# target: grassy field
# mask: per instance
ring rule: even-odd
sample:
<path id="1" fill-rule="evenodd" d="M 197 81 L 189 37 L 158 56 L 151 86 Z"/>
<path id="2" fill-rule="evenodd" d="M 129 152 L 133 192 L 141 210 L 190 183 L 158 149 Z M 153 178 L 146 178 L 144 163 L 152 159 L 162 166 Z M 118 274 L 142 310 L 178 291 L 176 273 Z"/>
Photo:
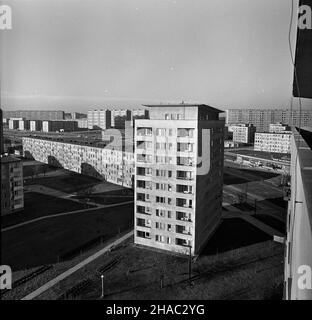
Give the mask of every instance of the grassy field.
<path id="1" fill-rule="evenodd" d="M 283 197 L 278 197 L 280 198 L 272 198 L 266 199 L 270 202 L 271 202 L 276 205 L 282 208 L 286 209 L 288 205 L 288 202 L 286 201 L 284 201 Z"/>
<path id="2" fill-rule="evenodd" d="M 23 168 L 23 174 L 24 178 L 29 177 L 35 176 L 37 174 L 46 173 L 54 171 L 57 169 L 46 164 L 40 163 L 37 164 L 31 165 L 24 165 Z"/>
<path id="3" fill-rule="evenodd" d="M 5 216 L 1 216 L 1 226 L 2 228 L 16 224 L 21 222 L 48 215 L 79 210 L 94 207 L 89 205 L 83 204 L 69 200 L 65 199 L 61 199 L 56 197 L 34 192 L 25 192 L 24 195 L 24 210 Z"/>
<path id="4" fill-rule="evenodd" d="M 209 241 L 207 245 L 202 252 L 202 255 L 212 255 L 230 250 L 239 248 L 267 240 L 271 240 L 272 237 L 268 236 L 267 234 L 243 220 L 238 218 L 231 218 L 229 219 L 224 219 L 219 227 Z"/>
<path id="5" fill-rule="evenodd" d="M 255 217 L 255 218 L 277 230 L 284 234 L 285 232 L 285 223 L 271 216 L 263 214 L 258 214 L 253 216 Z"/>
<path id="6" fill-rule="evenodd" d="M 101 292 L 101 285 L 99 269 L 117 259 L 119 262 L 111 269 L 104 273 L 104 287 L 105 299 L 109 300 L 130 299 L 141 299 L 145 300 L 154 299 L 160 300 L 167 299 L 252 299 L 269 299 L 273 298 L 282 299 L 282 291 L 280 285 L 283 280 L 283 267 L 281 263 L 283 256 L 283 247 L 270 241 L 263 242 L 236 250 L 223 253 L 216 256 L 200 256 L 195 263 L 192 263 L 192 286 L 188 280 L 188 258 L 159 251 L 136 246 L 129 240 L 111 252 L 104 255 L 55 286 L 41 296 L 40 299 L 55 299 L 67 290 L 87 278 L 91 281 L 91 285 L 82 292 L 76 299 L 99 299 Z"/>
<path id="7" fill-rule="evenodd" d="M 25 184 L 26 186 L 29 185 L 36 184 L 48 187 L 54 189 L 62 191 L 66 193 L 70 193 L 77 192 L 84 189 L 94 186 L 102 182 L 94 178 L 93 178 L 68 171 L 61 175 L 50 177 L 41 177 L 27 180 Z"/>
<path id="8" fill-rule="evenodd" d="M 245 183 L 249 181 L 243 177 L 238 177 L 231 174 L 225 171 L 223 175 L 223 182 L 225 185 L 229 185 Z"/>
<path id="9" fill-rule="evenodd" d="M 132 196 L 112 196 L 102 195 L 94 194 L 96 195 L 91 195 L 86 198 L 87 197 L 81 196 L 74 196 L 71 198 L 82 200 L 87 199 L 90 201 L 100 204 L 107 205 L 111 204 L 120 203 L 133 200 L 135 198 Z"/>
<path id="10" fill-rule="evenodd" d="M 128 229 L 133 223 L 133 204 L 104 209 L 98 209 L 85 213 L 81 213 L 58 217 L 37 222 L 18 228 L 11 230 L 2 233 L 1 258 L 2 263 L 10 265 L 14 270 L 18 270 L 41 265 L 46 264 L 54 263 L 58 261 L 59 256 L 99 236 L 104 236 L 106 239 L 115 235 L 120 231 Z"/>

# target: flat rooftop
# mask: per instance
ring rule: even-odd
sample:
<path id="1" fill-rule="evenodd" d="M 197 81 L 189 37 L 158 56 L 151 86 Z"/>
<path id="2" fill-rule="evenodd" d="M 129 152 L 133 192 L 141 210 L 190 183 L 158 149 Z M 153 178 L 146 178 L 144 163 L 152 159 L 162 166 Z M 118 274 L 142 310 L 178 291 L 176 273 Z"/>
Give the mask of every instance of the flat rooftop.
<path id="1" fill-rule="evenodd" d="M 179 104 L 154 104 L 142 105 L 145 107 L 180 107 L 205 107 L 210 109 L 211 111 L 219 113 L 223 113 L 226 112 L 219 109 L 215 108 L 205 104 L 195 104 L 181 103 Z"/>
<path id="2" fill-rule="evenodd" d="M 37 137 L 32 136 L 28 137 L 24 137 L 38 140 L 42 140 L 54 142 L 65 143 L 69 144 L 86 146 L 98 148 L 108 148 L 116 150 L 120 150 L 120 146 L 123 150 L 126 144 L 128 146 L 133 146 L 133 144 L 132 140 L 127 139 L 123 138 L 122 141 L 122 146 L 118 143 L 116 142 L 121 140 L 119 139 L 115 139 L 117 140 L 112 141 L 105 141 L 98 139 L 93 139 L 66 137 L 41 137 L 43 136 Z M 117 143 L 115 145 L 114 141 Z"/>

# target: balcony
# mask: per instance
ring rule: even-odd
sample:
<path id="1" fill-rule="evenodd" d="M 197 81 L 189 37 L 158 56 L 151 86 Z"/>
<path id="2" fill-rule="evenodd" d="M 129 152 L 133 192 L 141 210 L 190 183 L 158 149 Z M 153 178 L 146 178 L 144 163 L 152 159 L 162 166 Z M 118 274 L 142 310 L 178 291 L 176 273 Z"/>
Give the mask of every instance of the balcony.
<path id="1" fill-rule="evenodd" d="M 152 171 L 151 168 L 149 168 L 137 167 L 137 175 L 142 176 L 150 176 L 152 175 Z"/>
<path id="2" fill-rule="evenodd" d="M 138 126 L 137 131 L 137 137 L 152 136 L 152 128 L 145 127 L 141 127 L 139 128 Z"/>
<path id="3" fill-rule="evenodd" d="M 150 233 L 149 232 L 139 231 L 138 229 L 137 233 L 137 237 L 148 239 L 151 239 Z"/>
<path id="4" fill-rule="evenodd" d="M 176 225 L 176 233 L 184 234 L 187 235 L 191 235 L 190 227 L 180 226 L 182 225 Z"/>
<path id="5" fill-rule="evenodd" d="M 194 143 L 186 143 L 178 142 L 177 147 L 177 151 L 180 152 L 194 152 Z"/>
<path id="6" fill-rule="evenodd" d="M 143 193 L 137 193 L 137 201 L 148 202 L 150 202 L 148 195 Z"/>
<path id="7" fill-rule="evenodd" d="M 152 147 L 152 142 L 146 141 L 137 141 L 137 142 L 136 146 L 137 150 L 144 150 L 151 149 Z"/>
<path id="8" fill-rule="evenodd" d="M 175 243 L 177 245 L 186 247 L 190 247 L 191 245 L 191 241 L 189 240 L 184 239 L 176 238 Z"/>
<path id="9" fill-rule="evenodd" d="M 192 128 L 179 128 L 177 132 L 177 137 L 180 138 L 178 137 L 185 138 L 183 137 L 193 138 L 194 136 L 194 129 Z"/>
<path id="10" fill-rule="evenodd" d="M 139 206 L 138 204 L 137 209 L 138 210 L 136 210 L 138 214 L 140 214 L 151 215 L 151 211 L 149 207 Z"/>
<path id="11" fill-rule="evenodd" d="M 176 214 L 176 220 L 181 221 L 192 222 L 191 218 L 191 214 L 185 213 L 186 212 L 181 212 L 177 211 Z"/>
<path id="12" fill-rule="evenodd" d="M 193 180 L 194 178 L 193 173 L 189 171 L 177 171 L 177 179 L 186 180 Z"/>
<path id="13" fill-rule="evenodd" d="M 137 180 L 137 188 L 139 188 L 151 190 L 152 188 L 152 183 L 149 181 L 147 181 Z"/>
<path id="14" fill-rule="evenodd" d="M 192 186 L 184 185 L 176 185 L 176 192 L 178 193 L 189 194 L 193 194 L 193 190 Z"/>
<path id="15" fill-rule="evenodd" d="M 141 227 L 150 228 L 151 228 L 151 220 L 148 219 L 148 220 L 143 219 L 139 218 L 137 218 L 137 226 Z"/>
<path id="16" fill-rule="evenodd" d="M 191 167 L 195 165 L 195 161 L 193 157 L 177 157 L 177 165 L 182 166 L 191 166 Z"/>
<path id="17" fill-rule="evenodd" d="M 176 206 L 180 207 L 189 208 L 193 208 L 192 204 L 192 200 L 183 199 L 179 198 L 177 198 L 176 201 Z"/>
<path id="18" fill-rule="evenodd" d="M 142 163 L 151 164 L 152 162 L 152 155 L 141 154 L 137 154 L 137 161 L 138 163 Z"/>

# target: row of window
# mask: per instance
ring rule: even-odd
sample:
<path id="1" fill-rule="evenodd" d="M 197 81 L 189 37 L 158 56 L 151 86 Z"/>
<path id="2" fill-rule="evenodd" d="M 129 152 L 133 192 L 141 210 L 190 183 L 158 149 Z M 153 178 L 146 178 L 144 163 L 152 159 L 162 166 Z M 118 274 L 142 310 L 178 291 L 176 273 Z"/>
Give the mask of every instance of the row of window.
<path id="1" fill-rule="evenodd" d="M 193 201 L 192 199 L 176 198 L 175 201 L 175 206 L 181 207 L 192 208 L 193 208 Z M 174 205 L 174 199 L 169 197 L 160 196 L 156 196 L 155 199 L 155 203 L 161 204 Z M 138 201 L 147 202 L 151 202 L 151 195 L 147 193 L 137 193 L 137 199 Z"/>
<path id="2" fill-rule="evenodd" d="M 137 159 L 136 159 L 138 163 L 145 163 L 152 164 L 154 158 L 156 164 L 174 164 L 182 166 L 195 166 L 195 161 L 194 157 L 183 157 L 177 156 L 179 157 L 165 156 L 160 156 L 158 155 L 154 156 L 150 154 L 137 154 Z"/>
<path id="3" fill-rule="evenodd" d="M 141 167 L 137 167 L 137 175 L 140 176 L 153 176 L 153 172 L 156 177 L 165 178 L 172 178 L 173 174 L 172 170 L 158 169 L 147 168 Z M 177 179 L 186 180 L 193 180 L 195 176 L 195 173 L 191 171 L 176 170 L 175 176 Z"/>
<path id="4" fill-rule="evenodd" d="M 182 239 L 178 238 L 173 239 L 167 236 L 159 235 L 155 235 L 155 241 L 158 242 L 169 244 L 173 244 L 183 246 L 188 246 L 190 247 L 192 243 L 191 240 Z M 151 235 L 150 232 L 138 231 L 137 232 L 137 237 L 139 237 L 147 239 L 151 239 Z"/>
<path id="5" fill-rule="evenodd" d="M 170 128 L 157 128 L 155 131 L 155 135 L 158 136 L 164 136 L 162 137 L 169 136 L 173 136 L 176 132 L 177 137 L 190 137 L 190 138 L 194 137 L 194 128 L 178 128 L 177 130 Z M 151 136 L 153 133 L 153 129 L 149 127 L 138 127 L 137 130 L 137 136 Z"/>
<path id="6" fill-rule="evenodd" d="M 174 192 L 173 185 L 169 183 L 157 183 L 159 182 L 154 183 L 151 181 L 137 180 L 137 187 L 142 189 L 166 191 L 172 192 L 173 190 Z M 179 193 L 193 194 L 193 186 L 188 185 L 184 185 L 176 184 L 175 191 Z"/>
<path id="7" fill-rule="evenodd" d="M 175 211 L 175 219 L 178 220 L 183 221 L 187 221 L 191 222 L 192 220 L 191 221 L 192 214 L 188 212 L 179 211 Z M 169 219 L 173 218 L 173 211 L 164 209 L 156 208 L 155 213 L 156 216 L 162 218 L 167 218 Z M 143 206 L 137 205 L 137 213 L 150 215 L 152 214 L 152 210 L 151 208 L 147 206 Z"/>

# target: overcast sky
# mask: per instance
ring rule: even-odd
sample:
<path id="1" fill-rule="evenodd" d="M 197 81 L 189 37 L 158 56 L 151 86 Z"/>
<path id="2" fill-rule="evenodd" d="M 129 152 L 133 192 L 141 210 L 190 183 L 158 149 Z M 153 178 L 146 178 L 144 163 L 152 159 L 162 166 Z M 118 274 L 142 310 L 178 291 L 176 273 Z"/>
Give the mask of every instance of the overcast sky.
<path id="1" fill-rule="evenodd" d="M 2 2 L 11 6 L 13 11 L 13 29 L 9 31 L 0 31 L 2 98 L 3 109 L 13 109 L 23 106 L 38 108 L 81 110 L 115 104 L 126 105 L 135 105 L 141 102 L 201 102 L 224 108 L 235 107 L 289 107 L 293 75 L 288 46 L 288 33 L 291 3 L 287 0 L 118 0 L 9 0 Z"/>

